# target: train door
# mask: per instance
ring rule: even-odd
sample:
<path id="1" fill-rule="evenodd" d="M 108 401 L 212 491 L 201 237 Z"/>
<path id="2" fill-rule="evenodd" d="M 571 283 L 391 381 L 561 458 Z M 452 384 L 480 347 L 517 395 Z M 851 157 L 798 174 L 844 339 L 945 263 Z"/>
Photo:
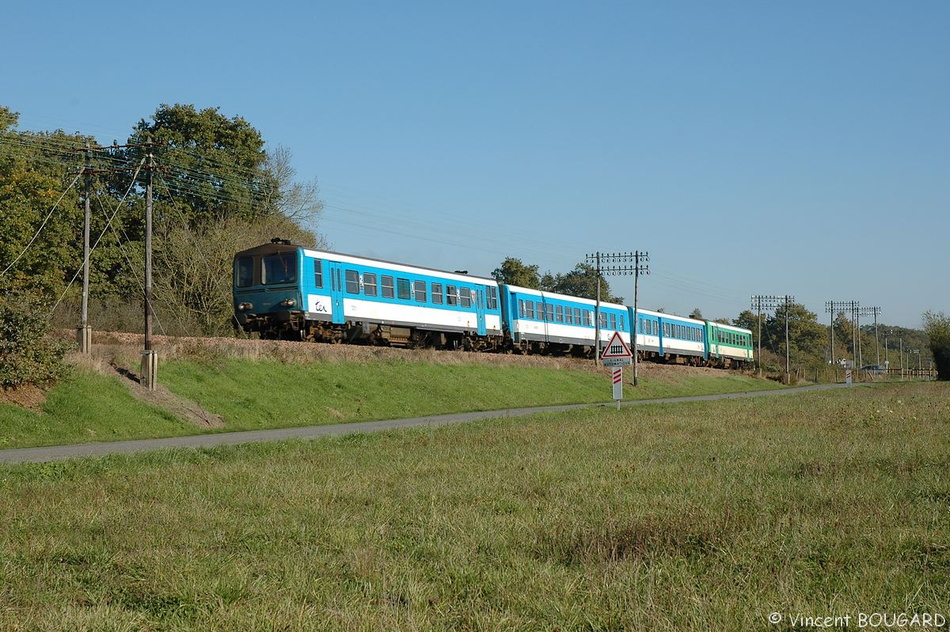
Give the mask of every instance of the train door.
<path id="1" fill-rule="evenodd" d="M 479 336 L 487 336 L 486 317 L 485 288 L 479 288 L 475 290 L 476 315 L 477 319 L 477 332 Z"/>
<path id="2" fill-rule="evenodd" d="M 343 297 L 343 271 L 342 266 L 339 262 L 327 261 L 330 279 L 330 290 L 332 310 L 332 322 L 336 324 L 343 324 L 346 320 L 344 312 Z"/>
<path id="3" fill-rule="evenodd" d="M 550 323 L 553 322 L 554 314 L 554 310 L 553 305 L 549 304 L 546 296 L 542 296 L 541 304 L 543 309 L 543 336 L 542 340 L 546 343 L 550 342 Z"/>

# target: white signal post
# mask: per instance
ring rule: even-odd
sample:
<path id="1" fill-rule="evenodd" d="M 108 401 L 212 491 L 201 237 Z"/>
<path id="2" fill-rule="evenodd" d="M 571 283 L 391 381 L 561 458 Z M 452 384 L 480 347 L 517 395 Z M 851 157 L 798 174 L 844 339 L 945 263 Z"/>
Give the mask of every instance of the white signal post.
<path id="1" fill-rule="evenodd" d="M 633 356 L 629 346 L 621 337 L 619 332 L 614 332 L 613 336 L 605 347 L 601 356 L 603 366 L 613 368 L 612 375 L 613 398 L 617 403 L 618 411 L 622 397 L 622 367 L 631 365 Z"/>

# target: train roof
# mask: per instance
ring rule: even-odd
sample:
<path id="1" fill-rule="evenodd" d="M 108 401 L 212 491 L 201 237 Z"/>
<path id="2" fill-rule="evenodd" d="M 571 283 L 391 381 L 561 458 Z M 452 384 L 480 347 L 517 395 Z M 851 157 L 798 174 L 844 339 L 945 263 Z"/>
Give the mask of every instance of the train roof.
<path id="1" fill-rule="evenodd" d="M 728 330 L 733 331 L 745 333 L 751 333 L 751 330 L 744 328 L 718 322 L 714 321 L 710 321 L 710 324 L 717 327 Z"/>

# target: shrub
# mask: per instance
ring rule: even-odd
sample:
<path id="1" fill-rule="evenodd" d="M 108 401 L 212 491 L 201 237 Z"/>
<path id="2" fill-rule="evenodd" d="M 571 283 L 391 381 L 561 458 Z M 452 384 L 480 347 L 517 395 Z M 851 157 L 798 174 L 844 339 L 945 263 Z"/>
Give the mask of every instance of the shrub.
<path id="1" fill-rule="evenodd" d="M 69 346 L 62 341 L 49 337 L 49 308 L 39 300 L 24 293 L 8 291 L 0 295 L 0 387 L 7 389 L 28 385 L 42 386 L 56 381 L 63 371 L 64 365 L 63 359 Z"/>
<path id="2" fill-rule="evenodd" d="M 929 338 L 929 345 L 936 367 L 938 380 L 950 380 L 950 318 L 941 312 L 928 312 L 923 315 L 924 328 Z"/>

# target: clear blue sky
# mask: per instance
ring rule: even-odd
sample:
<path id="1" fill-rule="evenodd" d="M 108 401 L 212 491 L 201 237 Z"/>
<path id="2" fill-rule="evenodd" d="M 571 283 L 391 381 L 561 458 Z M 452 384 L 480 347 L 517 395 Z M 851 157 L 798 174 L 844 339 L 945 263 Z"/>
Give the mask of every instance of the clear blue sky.
<path id="1" fill-rule="evenodd" d="M 651 274 L 640 283 L 640 306 L 684 314 L 699 306 L 705 316 L 735 318 L 755 294 L 791 294 L 826 323 L 825 300 L 851 300 L 882 308 L 882 323 L 918 328 L 923 310 L 950 311 L 950 3 L 945 0 L 884 1 L 614 2 L 203 2 L 14 3 L 4 10 L 0 103 L 21 113 L 20 130 L 82 132 L 105 142 L 126 140 L 133 126 L 163 103 L 185 103 L 245 118 L 273 146 L 289 148 L 300 180 L 317 179 L 326 208 L 318 229 L 337 250 L 487 276 L 508 255 L 552 272 L 566 272 L 591 252 L 649 251 Z M 611 287 L 632 302 L 633 277 L 616 277 Z"/>

